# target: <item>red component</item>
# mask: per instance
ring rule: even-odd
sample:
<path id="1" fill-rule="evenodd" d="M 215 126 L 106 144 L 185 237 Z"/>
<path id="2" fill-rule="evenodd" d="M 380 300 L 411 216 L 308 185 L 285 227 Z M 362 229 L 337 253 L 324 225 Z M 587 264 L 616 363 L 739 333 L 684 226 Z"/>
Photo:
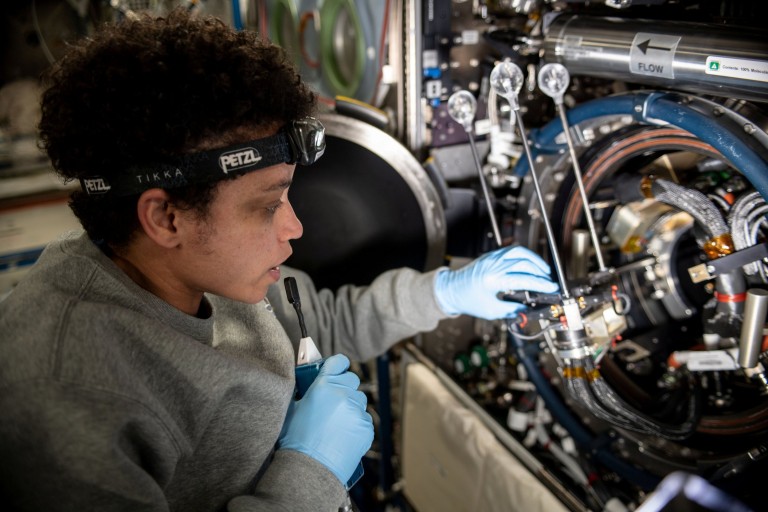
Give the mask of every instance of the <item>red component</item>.
<path id="1" fill-rule="evenodd" d="M 733 295 L 727 294 L 722 294 L 715 291 L 714 295 L 717 301 L 723 303 L 735 303 L 744 302 L 746 299 L 747 293 L 741 293 Z"/>

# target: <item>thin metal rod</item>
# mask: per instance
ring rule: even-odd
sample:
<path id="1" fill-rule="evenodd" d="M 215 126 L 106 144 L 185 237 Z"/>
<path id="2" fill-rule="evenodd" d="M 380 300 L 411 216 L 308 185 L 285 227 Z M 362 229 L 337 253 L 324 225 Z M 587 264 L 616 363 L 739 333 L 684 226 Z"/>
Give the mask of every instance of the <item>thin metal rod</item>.
<path id="1" fill-rule="evenodd" d="M 560 286 L 563 298 L 568 299 L 570 297 L 559 255 L 559 251 L 547 213 L 537 174 L 526 135 L 522 117 L 518 109 L 514 109 L 517 124 L 521 137 L 525 154 L 528 161 L 536 193 L 541 210 L 541 214 L 552 256 L 553 261 Z"/>
<path id="2" fill-rule="evenodd" d="M 587 222 L 590 234 L 595 250 L 597 260 L 600 272 L 607 271 L 603 258 L 597 233 L 591 212 L 589 208 L 588 198 L 584 187 L 582 174 L 575 150 L 575 146 L 571 136 L 564 105 L 561 102 L 556 105 L 558 111 L 569 150 L 572 163 L 582 202 L 584 212 Z"/>
<path id="3" fill-rule="evenodd" d="M 496 243 L 500 247 L 502 247 L 502 240 L 500 232 L 494 212 L 493 203 L 491 199 L 486 180 L 486 178 L 482 170 L 472 131 L 467 129 L 467 133 L 470 143 L 471 149 L 478 174 L 491 223 Z"/>

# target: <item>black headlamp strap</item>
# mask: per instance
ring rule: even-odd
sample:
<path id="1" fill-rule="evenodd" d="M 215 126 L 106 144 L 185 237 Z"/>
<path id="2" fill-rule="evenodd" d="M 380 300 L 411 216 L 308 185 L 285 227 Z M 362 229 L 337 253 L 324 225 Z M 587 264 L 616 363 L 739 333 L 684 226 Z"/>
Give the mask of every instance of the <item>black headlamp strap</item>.
<path id="1" fill-rule="evenodd" d="M 80 180 L 83 190 L 89 195 L 109 194 L 120 196 L 138 194 L 151 188 L 176 188 L 222 180 L 229 176 L 236 176 L 282 163 L 294 163 L 295 159 L 287 133 L 283 130 L 272 136 L 223 148 L 185 155 L 179 158 L 144 166 L 137 166 L 129 168 L 115 176 L 107 178 L 100 176 L 88 176 Z"/>

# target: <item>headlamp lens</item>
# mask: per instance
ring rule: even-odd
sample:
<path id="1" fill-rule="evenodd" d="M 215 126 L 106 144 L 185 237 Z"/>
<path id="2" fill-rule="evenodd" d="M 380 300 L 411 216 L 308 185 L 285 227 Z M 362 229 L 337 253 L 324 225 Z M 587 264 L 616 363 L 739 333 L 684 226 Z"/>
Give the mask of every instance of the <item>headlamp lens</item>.
<path id="1" fill-rule="evenodd" d="M 287 132 L 290 140 L 292 152 L 296 163 L 303 166 L 310 165 L 317 161 L 323 154 L 326 148 L 324 127 L 321 122 L 314 118 L 309 117 L 304 119 L 293 122 L 290 129 Z"/>

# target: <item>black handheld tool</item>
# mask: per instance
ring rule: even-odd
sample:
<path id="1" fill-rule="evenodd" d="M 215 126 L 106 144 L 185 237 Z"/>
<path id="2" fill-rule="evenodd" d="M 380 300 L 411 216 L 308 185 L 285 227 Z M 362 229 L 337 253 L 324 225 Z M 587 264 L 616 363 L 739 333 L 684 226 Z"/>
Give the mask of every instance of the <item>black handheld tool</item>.
<path id="1" fill-rule="evenodd" d="M 285 277 L 284 282 L 287 299 L 293 305 L 298 317 L 302 337 L 299 344 L 296 371 L 296 398 L 300 400 L 317 376 L 324 361 L 312 338 L 308 336 L 303 314 L 301 310 L 301 304 L 296 281 L 294 277 Z M 361 460 L 345 487 L 348 491 L 362 476 L 364 472 Z"/>
<path id="2" fill-rule="evenodd" d="M 284 281 L 287 299 L 293 306 L 297 313 L 298 319 L 299 321 L 302 338 L 306 338 L 308 337 L 303 314 L 301 310 L 301 304 L 297 284 L 295 278 L 291 277 L 286 277 Z"/>

